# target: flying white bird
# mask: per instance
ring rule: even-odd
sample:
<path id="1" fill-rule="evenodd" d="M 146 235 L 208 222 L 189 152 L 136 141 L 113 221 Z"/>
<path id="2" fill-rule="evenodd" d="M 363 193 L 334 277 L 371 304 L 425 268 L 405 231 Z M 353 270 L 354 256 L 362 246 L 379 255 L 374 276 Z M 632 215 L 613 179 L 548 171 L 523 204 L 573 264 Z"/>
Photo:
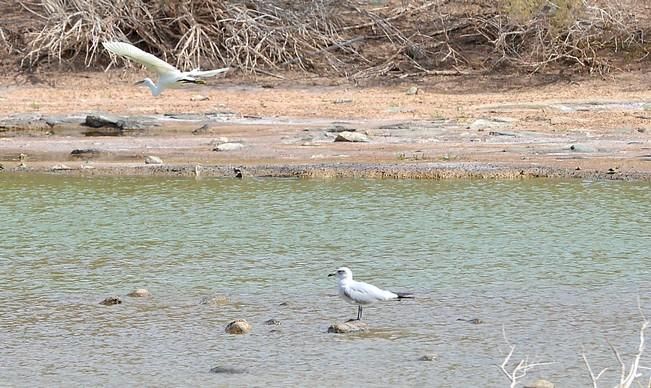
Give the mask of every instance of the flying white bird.
<path id="1" fill-rule="evenodd" d="M 197 69 L 187 72 L 182 72 L 172 65 L 128 43 L 112 41 L 102 43 L 105 49 L 116 55 L 124 57 L 145 66 L 149 70 L 157 73 L 159 77 L 158 84 L 156 84 L 148 77 L 136 84 L 144 84 L 148 86 L 154 96 L 160 95 L 163 90 L 167 88 L 176 88 L 188 83 L 197 84 L 201 84 L 206 83 L 199 78 L 212 77 L 226 72 L 230 70 L 228 67 L 214 70 L 202 71 Z"/>
<path id="2" fill-rule="evenodd" d="M 337 288 L 339 296 L 349 303 L 358 305 L 358 311 L 357 320 L 362 320 L 362 305 L 368 305 L 380 301 L 384 301 L 393 299 L 414 298 L 413 294 L 407 293 L 394 293 L 390 291 L 384 290 L 370 284 L 353 280 L 352 271 L 346 267 L 341 267 L 327 276 L 337 276 Z"/>

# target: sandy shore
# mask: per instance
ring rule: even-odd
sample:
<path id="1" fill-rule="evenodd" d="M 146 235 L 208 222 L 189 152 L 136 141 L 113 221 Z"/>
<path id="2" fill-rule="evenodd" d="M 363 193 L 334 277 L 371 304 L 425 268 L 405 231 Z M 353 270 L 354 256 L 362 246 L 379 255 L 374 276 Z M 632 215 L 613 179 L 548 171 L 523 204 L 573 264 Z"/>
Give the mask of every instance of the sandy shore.
<path id="1" fill-rule="evenodd" d="M 0 77 L 0 162 L 4 172 L 50 172 L 70 174 L 148 174 L 233 176 L 236 168 L 250 176 L 441 178 L 475 177 L 479 178 L 566 177 L 651 180 L 651 92 L 648 87 L 651 76 L 645 73 L 624 73 L 608 79 L 592 78 L 569 82 L 552 76 L 531 78 L 525 76 L 459 77 L 438 78 L 381 86 L 354 86 L 342 80 L 292 78 L 246 79 L 235 76 L 198 88 L 166 91 L 158 98 L 152 97 L 147 89 L 131 85 L 145 73 L 117 72 Z M 87 115 L 102 113 L 127 122 L 123 131 L 92 130 L 82 124 Z M 334 142 L 342 130 L 366 135 L 366 142 Z M 223 142 L 242 144 L 240 149 L 228 151 L 213 150 Z M 163 165 L 144 164 L 147 154 L 163 159 Z"/>

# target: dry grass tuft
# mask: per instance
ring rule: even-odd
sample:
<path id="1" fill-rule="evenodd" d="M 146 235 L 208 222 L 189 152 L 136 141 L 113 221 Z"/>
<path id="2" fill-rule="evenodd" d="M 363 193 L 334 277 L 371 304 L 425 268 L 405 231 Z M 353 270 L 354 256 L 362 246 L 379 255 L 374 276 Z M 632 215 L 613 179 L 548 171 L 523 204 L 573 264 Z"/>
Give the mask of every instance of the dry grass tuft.
<path id="1" fill-rule="evenodd" d="M 0 50 L 19 58 L 21 68 L 28 69 L 45 64 L 67 65 L 73 69 L 79 66 L 105 66 L 111 60 L 100 44 L 104 40 L 128 41 L 183 68 L 229 65 L 248 73 L 268 73 L 294 69 L 322 74 L 333 74 L 359 79 L 387 76 L 404 77 L 427 74 L 461 74 L 473 71 L 488 71 L 505 66 L 535 72 L 552 65 L 576 65 L 575 69 L 601 73 L 609 71 L 617 59 L 636 60 L 646 58 L 650 46 L 644 38 L 651 28 L 648 23 L 651 10 L 629 0 L 466 0 L 462 2 L 449 0 L 377 0 L 373 2 L 346 0 L 316 0 L 301 2 L 286 0 L 17 0 L 0 0 Z"/>

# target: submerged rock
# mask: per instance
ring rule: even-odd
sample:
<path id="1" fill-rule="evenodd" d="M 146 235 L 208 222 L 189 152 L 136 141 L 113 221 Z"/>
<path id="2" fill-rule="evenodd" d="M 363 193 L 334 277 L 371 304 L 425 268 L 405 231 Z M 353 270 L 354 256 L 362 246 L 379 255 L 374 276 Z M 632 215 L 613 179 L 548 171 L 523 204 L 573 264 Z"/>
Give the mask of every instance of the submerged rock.
<path id="1" fill-rule="evenodd" d="M 226 333 L 231 334 L 244 334 L 248 333 L 252 330 L 252 326 L 244 319 L 238 319 L 231 322 L 227 325 L 225 329 Z"/>
<path id="2" fill-rule="evenodd" d="M 457 321 L 461 321 L 466 322 L 473 324 L 480 324 L 484 322 L 481 319 L 477 318 L 470 319 L 458 318 Z"/>
<path id="3" fill-rule="evenodd" d="M 422 361 L 433 361 L 437 359 L 438 357 L 438 355 L 436 354 L 427 354 L 422 356 L 417 360 Z"/>
<path id="4" fill-rule="evenodd" d="M 132 297 L 150 297 L 152 296 L 150 292 L 147 289 L 141 288 L 137 289 L 136 289 L 127 294 L 127 296 Z"/>
<path id="5" fill-rule="evenodd" d="M 368 326 L 365 322 L 358 320 L 352 320 L 342 323 L 336 323 L 332 325 L 328 329 L 328 333 L 347 333 L 366 332 L 369 330 Z"/>
<path id="6" fill-rule="evenodd" d="M 201 298 L 198 304 L 217 305 L 225 305 L 229 303 L 230 302 L 228 297 L 224 295 L 214 295 L 210 296 L 206 296 Z"/>
<path id="7" fill-rule="evenodd" d="M 120 298 L 115 296 L 111 296 L 104 299 L 103 301 L 99 302 L 99 304 L 104 305 L 112 305 L 121 304 L 122 302 Z"/>
<path id="8" fill-rule="evenodd" d="M 356 132 L 355 132 L 346 131 L 338 133 L 338 134 L 334 141 L 337 142 L 369 142 L 369 137 L 364 134 Z"/>
<path id="9" fill-rule="evenodd" d="M 279 325 L 282 323 L 279 320 L 275 319 L 270 319 L 266 321 L 263 323 L 266 325 Z"/>
<path id="10" fill-rule="evenodd" d="M 246 372 L 246 370 L 237 368 L 216 366 L 210 369 L 211 374 L 212 373 L 225 374 L 241 374 Z"/>

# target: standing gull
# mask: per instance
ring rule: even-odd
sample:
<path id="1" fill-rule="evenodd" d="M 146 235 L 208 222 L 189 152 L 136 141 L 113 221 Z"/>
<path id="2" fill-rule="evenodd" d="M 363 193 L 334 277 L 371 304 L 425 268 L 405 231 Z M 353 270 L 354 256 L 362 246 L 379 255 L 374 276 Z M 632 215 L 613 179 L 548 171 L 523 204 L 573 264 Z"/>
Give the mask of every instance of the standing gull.
<path id="1" fill-rule="evenodd" d="M 338 295 L 349 303 L 358 305 L 358 311 L 357 320 L 362 320 L 362 306 L 371 304 L 379 301 L 383 301 L 395 299 L 414 298 L 413 294 L 407 293 L 396 293 L 382 289 L 370 284 L 353 280 L 352 271 L 346 267 L 341 267 L 327 276 L 337 276 L 337 285 Z"/>

